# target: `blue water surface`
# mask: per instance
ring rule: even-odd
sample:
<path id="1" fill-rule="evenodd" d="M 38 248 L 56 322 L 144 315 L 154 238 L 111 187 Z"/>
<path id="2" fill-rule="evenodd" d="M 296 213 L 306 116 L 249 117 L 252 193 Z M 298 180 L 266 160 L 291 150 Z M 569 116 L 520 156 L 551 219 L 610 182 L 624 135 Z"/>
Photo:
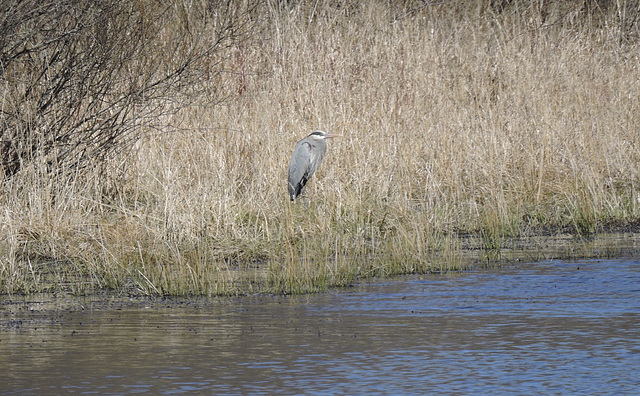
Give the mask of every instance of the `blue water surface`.
<path id="1" fill-rule="evenodd" d="M 33 301 L 3 306 L 0 321 L 0 394 L 134 394 L 321 394 L 325 395 L 417 394 L 640 394 L 640 261 L 633 259 L 609 260 L 553 261 L 514 265 L 498 269 L 384 280 L 309 296 L 267 296 L 227 299 L 172 301 L 153 300 L 142 304 L 107 306 L 104 301 L 86 300 L 80 308 L 59 311 L 42 308 Z"/>

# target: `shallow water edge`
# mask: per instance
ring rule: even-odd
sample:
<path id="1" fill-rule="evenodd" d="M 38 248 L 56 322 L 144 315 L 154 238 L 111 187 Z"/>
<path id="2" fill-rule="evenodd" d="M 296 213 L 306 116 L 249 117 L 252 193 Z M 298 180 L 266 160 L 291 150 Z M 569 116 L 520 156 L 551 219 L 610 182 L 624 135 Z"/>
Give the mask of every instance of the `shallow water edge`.
<path id="1" fill-rule="evenodd" d="M 487 249 L 483 247 L 482 237 L 473 235 L 459 237 L 456 252 L 432 252 L 429 260 L 433 262 L 430 273 L 464 272 L 481 268 L 497 268 L 517 262 L 533 262 L 552 259 L 572 259 L 634 257 L 640 253 L 640 232 L 632 231 L 626 232 L 605 233 L 582 236 L 569 233 L 504 239 L 499 249 Z M 159 295 L 146 293 L 130 285 L 116 290 L 96 290 L 82 291 L 81 287 L 60 288 L 60 291 L 47 293 L 33 293 L 29 295 L 0 295 L 0 306 L 17 303 L 21 301 L 41 301 L 36 304 L 42 308 L 46 305 L 43 301 L 55 301 L 50 309 L 82 309 L 83 304 L 76 302 L 75 296 L 98 301 L 108 301 L 115 305 L 132 303 L 144 305 L 144 301 L 182 301 L 182 298 L 172 298 L 158 299 Z M 251 265 L 247 268 L 231 270 L 238 282 L 257 285 L 266 279 L 268 266 L 264 263 L 260 263 L 255 266 Z M 234 296 L 245 296 L 269 294 L 290 294 L 282 291 L 248 291 L 239 286 L 232 292 L 223 294 Z M 346 285 L 379 280 L 379 276 L 359 277 Z M 197 300 L 194 296 L 183 296 L 185 300 L 192 301 Z M 215 295 L 211 298 L 220 298 L 222 295 Z M 323 286 L 319 291 L 327 291 Z M 260 290 L 259 286 L 254 290 Z"/>
<path id="2" fill-rule="evenodd" d="M 640 232 L 598 234 L 586 237 L 569 234 L 523 238 L 513 238 L 506 241 L 500 250 L 485 250 L 479 247 L 477 238 L 464 238 L 459 258 L 463 262 L 460 266 L 464 270 L 446 271 L 434 271 L 425 275 L 462 274 L 479 270 L 498 269 L 524 263 L 531 263 L 548 260 L 566 260 L 631 258 L 640 257 Z M 159 306 L 172 307 L 192 307 L 207 306 L 214 303 L 233 304 L 238 301 L 271 298 L 280 293 L 264 293 L 242 294 L 238 296 L 150 296 L 120 291 L 106 291 L 77 296 L 70 293 L 39 293 L 28 295 L 0 295 L 0 310 L 4 311 L 18 309 L 32 312 L 90 310 L 146 309 Z M 346 291 L 354 286 L 380 282 L 381 278 L 374 277 L 360 279 L 346 287 Z M 422 274 L 407 274 L 385 278 L 391 281 L 398 279 L 411 279 Z"/>

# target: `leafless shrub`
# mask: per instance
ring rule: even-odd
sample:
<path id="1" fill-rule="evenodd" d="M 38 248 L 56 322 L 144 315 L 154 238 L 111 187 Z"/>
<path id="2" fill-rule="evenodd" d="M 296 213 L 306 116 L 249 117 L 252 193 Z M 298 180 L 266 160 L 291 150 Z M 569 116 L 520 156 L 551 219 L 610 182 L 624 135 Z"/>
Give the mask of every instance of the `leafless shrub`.
<path id="1" fill-rule="evenodd" d="M 116 0 L 97 1 L 83 0 L 0 0 L 0 7 L 0 159 L 0 165 L 6 177 L 11 177 L 27 164 L 37 160 L 47 165 L 47 171 L 59 173 L 77 172 L 90 167 L 99 166 L 116 152 L 127 148 L 138 139 L 140 127 L 157 121 L 161 115 L 185 105 L 199 85 L 198 81 L 219 72 L 216 66 L 224 51 L 245 32 L 252 6 L 248 3 L 210 0 L 201 2 L 163 1 L 120 2 Z"/>

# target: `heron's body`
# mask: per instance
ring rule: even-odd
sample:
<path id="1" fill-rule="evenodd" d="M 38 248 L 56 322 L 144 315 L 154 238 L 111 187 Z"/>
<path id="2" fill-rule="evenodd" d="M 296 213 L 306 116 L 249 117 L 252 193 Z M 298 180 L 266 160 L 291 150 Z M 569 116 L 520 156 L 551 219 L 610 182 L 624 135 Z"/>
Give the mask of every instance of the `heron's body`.
<path id="1" fill-rule="evenodd" d="M 321 131 L 315 131 L 297 143 L 290 162 L 288 172 L 288 188 L 291 201 L 293 201 L 301 194 L 304 187 L 309 179 L 317 170 L 326 153 L 327 147 L 325 139 L 338 136 Z"/>

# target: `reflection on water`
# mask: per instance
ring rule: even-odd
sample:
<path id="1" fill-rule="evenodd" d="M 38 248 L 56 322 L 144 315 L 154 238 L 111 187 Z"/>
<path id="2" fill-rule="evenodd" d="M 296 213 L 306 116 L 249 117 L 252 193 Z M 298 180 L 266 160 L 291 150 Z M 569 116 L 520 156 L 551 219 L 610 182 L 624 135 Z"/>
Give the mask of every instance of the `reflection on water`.
<path id="1" fill-rule="evenodd" d="M 640 383 L 640 260 L 625 260 L 568 262 L 552 261 L 496 270 L 398 279 L 310 296 L 168 301 L 130 301 L 81 300 L 71 303 L 72 309 L 52 310 L 55 300 L 3 304 L 0 319 L 0 394 L 48 393 L 176 393 L 197 392 L 209 394 L 422 394 L 427 393 L 558 394 L 637 393 Z"/>

